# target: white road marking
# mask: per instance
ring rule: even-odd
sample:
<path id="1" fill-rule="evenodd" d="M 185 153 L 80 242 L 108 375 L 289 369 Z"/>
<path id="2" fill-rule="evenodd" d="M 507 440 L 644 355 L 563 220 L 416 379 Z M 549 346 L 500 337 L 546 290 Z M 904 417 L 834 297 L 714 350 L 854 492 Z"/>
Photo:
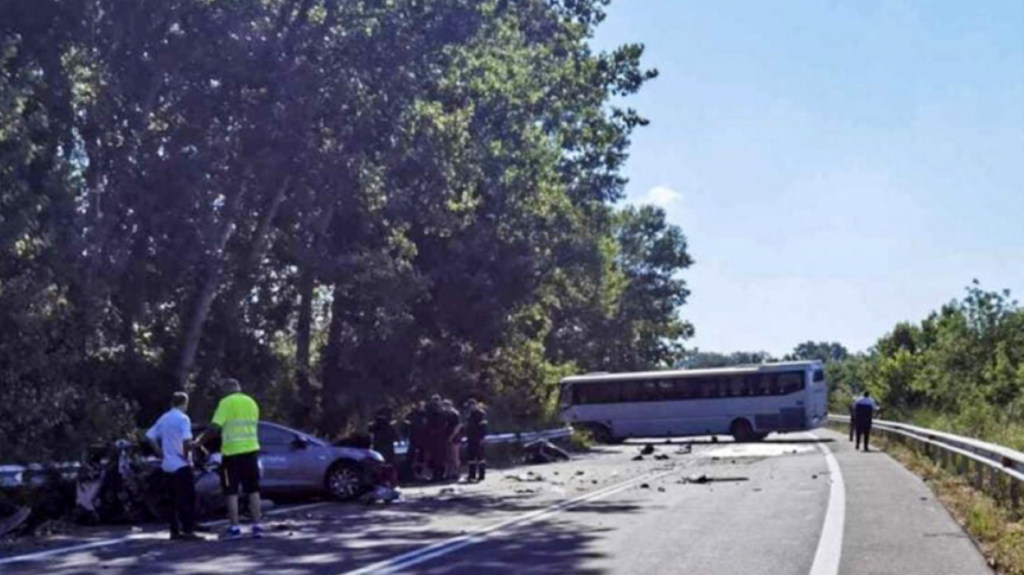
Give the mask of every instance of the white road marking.
<path id="1" fill-rule="evenodd" d="M 33 553 L 22 554 L 0 559 L 0 565 L 22 562 L 39 561 L 70 553 L 111 546 L 137 541 L 166 539 L 166 535 L 162 532 L 137 533 L 123 537 L 106 539 L 68 546 L 50 549 Z M 271 510 L 263 514 L 267 517 L 284 513 L 304 511 L 328 505 L 328 501 L 291 507 L 285 507 Z M 218 527 L 227 525 L 227 519 L 202 524 L 208 527 Z"/>
<path id="2" fill-rule="evenodd" d="M 698 455 L 702 458 L 763 458 L 812 452 L 815 447 L 808 445 L 776 443 L 768 442 L 764 443 L 737 444 L 704 451 Z"/>
<path id="3" fill-rule="evenodd" d="M 548 507 L 521 515 L 481 528 L 470 533 L 438 542 L 356 570 L 346 572 L 341 575 L 383 575 L 396 573 L 403 569 L 452 553 L 484 541 L 490 537 L 500 535 L 506 529 L 536 521 L 590 501 L 594 501 L 616 494 L 642 482 L 655 480 L 675 472 L 675 469 L 663 472 L 649 473 L 599 490 L 557 503 Z"/>
<path id="4" fill-rule="evenodd" d="M 824 442 L 818 444 L 825 457 L 831 481 L 830 485 L 828 505 L 820 537 L 811 570 L 809 575 L 836 575 L 839 570 L 842 548 L 845 517 L 845 486 L 842 474 L 838 463 L 831 451 Z"/>

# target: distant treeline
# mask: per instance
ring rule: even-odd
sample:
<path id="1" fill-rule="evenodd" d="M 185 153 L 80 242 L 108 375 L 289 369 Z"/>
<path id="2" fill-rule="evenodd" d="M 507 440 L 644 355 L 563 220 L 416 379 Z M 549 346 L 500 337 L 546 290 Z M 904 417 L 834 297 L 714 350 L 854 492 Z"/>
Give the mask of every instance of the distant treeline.
<path id="1" fill-rule="evenodd" d="M 647 120 L 619 104 L 657 74 L 641 66 L 642 45 L 595 53 L 588 44 L 603 15 L 604 0 L 499 0 L 373 1 L 309 0 L 130 2 L 110 0 L 6 0 L 0 19 L 0 462 L 74 456 L 84 445 L 112 438 L 159 414 L 176 388 L 193 392 L 196 419 L 208 416 L 219 377 L 234 376 L 261 401 L 266 416 L 334 435 L 352 427 L 380 404 L 403 404 L 437 391 L 460 401 L 473 394 L 491 405 L 493 420 L 511 425 L 540 420 L 550 413 L 556 382 L 567 373 L 676 365 L 692 328 L 676 314 L 689 293 L 678 273 L 690 265 L 685 236 L 656 208 L 623 207 L 623 167 L 632 130 Z"/>

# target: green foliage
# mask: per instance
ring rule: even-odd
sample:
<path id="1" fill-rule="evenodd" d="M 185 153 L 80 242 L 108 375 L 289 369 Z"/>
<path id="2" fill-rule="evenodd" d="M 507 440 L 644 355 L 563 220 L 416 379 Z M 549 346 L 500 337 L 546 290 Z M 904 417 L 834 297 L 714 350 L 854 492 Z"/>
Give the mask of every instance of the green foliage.
<path id="1" fill-rule="evenodd" d="M 188 389 L 198 421 L 211 413 L 219 377 L 235 376 L 260 399 L 268 416 L 335 434 L 357 423 L 381 403 L 403 403 L 419 393 L 437 390 L 459 399 L 477 394 L 493 404 L 495 419 L 510 426 L 551 417 L 556 380 L 577 370 L 646 368 L 676 363 L 692 327 L 677 316 L 689 293 L 678 273 L 691 264 L 684 235 L 656 208 L 619 208 L 630 133 L 647 120 L 616 105 L 657 74 L 642 67 L 639 44 L 596 54 L 589 45 L 606 1 L 397 0 L 385 3 L 327 0 L 131 3 L 102 0 L 5 0 L 0 21 L 0 448 L 0 460 L 73 455 L 83 441 L 98 441 L 148 422 L 164 408 L 172 389 Z"/>
<path id="2" fill-rule="evenodd" d="M 1021 445 L 1019 430 L 1024 424 L 1024 311 L 1007 291 L 998 292 L 984 291 L 975 280 L 962 299 L 952 301 L 917 324 L 899 323 L 866 354 L 854 356 L 829 368 L 829 380 L 832 390 L 832 409 L 843 411 L 850 397 L 865 389 L 870 389 L 886 408 L 886 417 L 907 419 L 926 425 L 1013 445 Z"/>

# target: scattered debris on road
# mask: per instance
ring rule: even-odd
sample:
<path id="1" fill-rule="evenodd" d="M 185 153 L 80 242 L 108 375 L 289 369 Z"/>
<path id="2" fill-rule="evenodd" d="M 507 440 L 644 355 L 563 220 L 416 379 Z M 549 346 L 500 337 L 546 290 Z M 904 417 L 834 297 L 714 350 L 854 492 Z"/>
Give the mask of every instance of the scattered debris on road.
<path id="1" fill-rule="evenodd" d="M 648 443 L 643 446 L 640 451 L 641 455 L 651 455 L 655 453 L 656 449 L 652 443 Z"/>
<path id="2" fill-rule="evenodd" d="M 569 461 L 571 458 L 568 452 L 561 448 L 546 440 L 537 440 L 526 444 L 523 448 L 527 463 L 538 464 L 544 464 L 559 461 Z"/>
<path id="3" fill-rule="evenodd" d="M 650 489 L 650 485 L 647 483 L 643 483 L 638 487 L 641 489 Z"/>
<path id="4" fill-rule="evenodd" d="M 749 477 L 712 477 L 705 474 L 699 475 L 692 475 L 681 479 L 678 483 L 683 484 L 705 484 L 715 482 L 739 482 L 748 481 Z"/>
<path id="5" fill-rule="evenodd" d="M 644 456 L 642 455 L 637 455 L 630 460 L 635 461 L 642 461 L 644 460 Z"/>
<path id="6" fill-rule="evenodd" d="M 655 461 L 656 460 L 667 460 L 670 458 L 669 455 L 665 454 L 658 454 L 654 456 Z"/>
<path id="7" fill-rule="evenodd" d="M 509 475 L 504 478 L 507 480 L 511 480 L 521 482 L 541 482 L 545 481 L 545 477 L 541 474 L 537 474 L 529 470 L 526 474 L 519 474 Z"/>

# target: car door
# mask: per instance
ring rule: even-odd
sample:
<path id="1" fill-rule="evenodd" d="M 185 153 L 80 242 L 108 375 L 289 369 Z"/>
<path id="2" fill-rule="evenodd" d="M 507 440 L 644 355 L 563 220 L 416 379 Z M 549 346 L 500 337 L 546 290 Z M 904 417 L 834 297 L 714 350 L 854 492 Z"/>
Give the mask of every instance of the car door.
<path id="1" fill-rule="evenodd" d="M 260 459 L 263 469 L 262 486 L 267 490 L 284 490 L 296 488 L 298 483 L 294 467 L 296 450 L 295 446 L 296 434 L 289 430 L 273 425 L 261 421 L 258 431 L 261 452 Z"/>

